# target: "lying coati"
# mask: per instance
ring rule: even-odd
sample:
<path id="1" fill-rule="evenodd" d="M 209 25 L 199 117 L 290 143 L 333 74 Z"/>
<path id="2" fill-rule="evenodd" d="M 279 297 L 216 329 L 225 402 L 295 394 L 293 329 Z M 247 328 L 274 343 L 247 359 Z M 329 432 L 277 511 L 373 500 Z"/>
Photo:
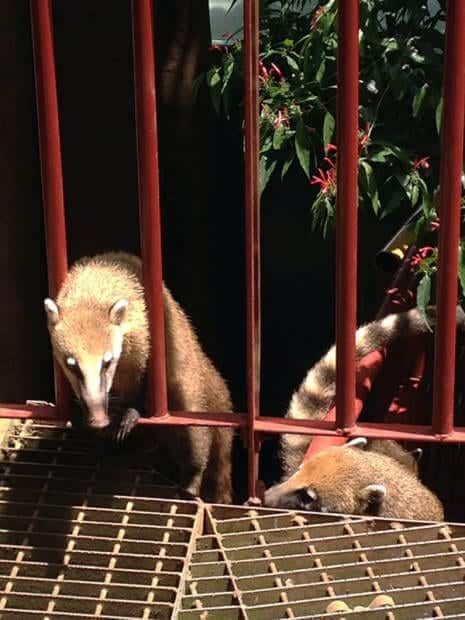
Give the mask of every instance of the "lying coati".
<path id="1" fill-rule="evenodd" d="M 142 265 L 139 258 L 122 252 L 115 252 L 82 259 L 73 265 L 55 301 L 47 298 L 44 302 L 53 351 L 81 404 L 81 422 L 84 427 L 95 429 L 110 429 L 123 438 L 137 422 L 143 381 L 150 351 L 150 340 L 142 280 Z M 164 285 L 163 289 L 165 324 L 168 396 L 170 409 L 185 411 L 232 411 L 229 391 L 224 381 L 204 352 L 186 315 Z M 171 457 L 176 467 L 177 481 L 184 485 L 188 491 L 209 501 L 229 503 L 231 499 L 231 466 L 232 434 L 229 429 L 192 427 L 188 428 L 157 427 L 156 436 L 164 457 Z"/>
<path id="2" fill-rule="evenodd" d="M 309 371 L 297 391 L 293 394 L 286 417 L 297 419 L 322 419 L 334 404 L 336 388 L 336 349 L 334 345 Z M 372 322 L 361 327 L 356 332 L 356 358 L 357 362 L 368 353 L 390 346 L 398 339 L 419 334 L 425 333 L 430 329 L 416 308 L 405 312 L 390 315 L 381 320 Z M 284 477 L 288 477 L 295 472 L 301 463 L 309 445 L 312 437 L 301 435 L 283 434 L 281 438 L 281 458 Z M 462 330 L 465 326 L 465 313 L 458 305 L 457 310 L 457 324 Z M 428 310 L 428 322 L 433 325 L 435 317 L 435 308 L 431 306 Z"/>
<path id="3" fill-rule="evenodd" d="M 264 502 L 266 506 L 315 511 L 377 516 L 390 518 L 440 521 L 444 519 L 443 507 L 438 498 L 419 481 L 413 465 L 414 457 L 409 465 L 409 458 L 399 460 L 375 449 L 364 450 L 367 441 L 358 439 L 341 446 L 330 447 L 313 455 L 287 480 L 266 490 Z M 395 453 L 401 455 L 402 448 L 397 446 Z"/>

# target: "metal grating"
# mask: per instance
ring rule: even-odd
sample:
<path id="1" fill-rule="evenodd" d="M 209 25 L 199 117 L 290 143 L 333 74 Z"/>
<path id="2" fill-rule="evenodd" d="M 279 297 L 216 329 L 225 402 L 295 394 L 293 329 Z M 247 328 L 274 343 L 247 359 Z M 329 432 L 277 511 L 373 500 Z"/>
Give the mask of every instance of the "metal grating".
<path id="1" fill-rule="evenodd" d="M 214 507 L 207 515 L 205 526 L 209 533 L 198 540 L 189 571 L 179 619 L 226 620 L 232 619 L 267 620 L 287 618 L 320 618 L 345 617 L 382 618 L 390 620 L 445 617 L 452 618 L 465 617 L 465 527 L 407 521 L 394 523 L 382 519 L 342 518 L 338 516 L 234 508 Z M 395 607 L 378 607 L 380 594 L 389 595 Z M 329 605 L 337 601 L 347 609 L 342 615 L 334 613 Z M 353 611 L 358 605 L 369 609 Z"/>
<path id="2" fill-rule="evenodd" d="M 0 619 L 54 618 L 150 618 L 165 619 L 173 617 L 186 561 L 190 556 L 195 533 L 200 533 L 202 514 L 195 501 L 164 499 L 181 494 L 174 488 L 155 480 L 152 470 L 133 469 L 124 455 L 102 452 L 102 443 L 75 439 L 66 428 L 30 421 L 13 427 L 4 439 L 0 475 Z"/>
<path id="3" fill-rule="evenodd" d="M 208 620 L 357 617 L 392 620 L 424 618 L 465 618 L 465 526 L 384 520 L 242 507 L 208 506 L 192 501 L 150 469 L 138 467 L 126 454 L 102 452 L 102 443 L 75 438 L 67 428 L 29 421 L 12 424 L 4 436 L 0 469 L 0 619 L 135 618 L 171 618 Z M 394 606 L 378 607 L 380 595 L 387 595 Z"/>

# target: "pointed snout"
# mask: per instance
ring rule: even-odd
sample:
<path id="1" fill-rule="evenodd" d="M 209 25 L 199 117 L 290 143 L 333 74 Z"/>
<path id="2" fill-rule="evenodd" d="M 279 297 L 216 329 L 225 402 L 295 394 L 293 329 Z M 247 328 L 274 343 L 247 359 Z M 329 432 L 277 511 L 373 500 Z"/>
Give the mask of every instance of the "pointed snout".
<path id="1" fill-rule="evenodd" d="M 110 425 L 110 421 L 108 415 L 104 408 L 94 410 L 94 411 L 90 413 L 88 420 L 89 427 L 96 429 L 101 429 L 105 428 Z"/>
<path id="2" fill-rule="evenodd" d="M 286 494 L 286 490 L 283 486 L 283 484 L 278 484 L 271 487 L 265 491 L 264 500 L 264 505 L 268 507 L 279 507 L 281 504 L 283 498 Z"/>

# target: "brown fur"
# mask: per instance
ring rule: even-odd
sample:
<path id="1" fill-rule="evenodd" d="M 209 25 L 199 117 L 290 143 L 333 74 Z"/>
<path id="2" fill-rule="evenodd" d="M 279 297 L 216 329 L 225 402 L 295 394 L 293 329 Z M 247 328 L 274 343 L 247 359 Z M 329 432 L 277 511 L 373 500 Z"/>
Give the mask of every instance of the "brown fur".
<path id="1" fill-rule="evenodd" d="M 440 521 L 444 519 L 443 507 L 438 498 L 420 482 L 414 472 L 394 458 L 376 451 L 365 451 L 357 447 L 339 446 L 320 451 L 303 464 L 301 468 L 286 481 L 267 490 L 265 497 L 265 505 L 273 507 L 291 508 L 360 515 L 368 514 L 390 518 Z M 384 486 L 385 494 L 381 493 Z"/>
<path id="2" fill-rule="evenodd" d="M 336 349 L 334 345 L 309 371 L 297 391 L 293 394 L 286 417 L 297 419 L 317 420 L 322 419 L 334 404 L 336 389 Z M 375 321 L 359 328 L 356 332 L 356 360 L 358 361 L 366 355 L 376 350 L 389 347 L 398 339 L 428 332 L 428 327 L 416 308 L 406 312 L 390 315 L 379 321 Z M 311 437 L 302 435 L 283 434 L 281 440 L 281 455 L 284 477 L 288 477 L 299 467 L 311 441 Z M 457 323 L 463 328 L 465 321 L 465 316 L 462 310 L 458 306 L 457 311 Z M 434 322 L 434 308 L 428 308 L 428 318 L 430 323 Z"/>
<path id="3" fill-rule="evenodd" d="M 64 357 L 71 355 L 79 360 L 93 356 L 101 358 L 105 351 L 112 350 L 119 326 L 112 325 L 108 318 L 109 307 L 122 297 L 129 301 L 126 317 L 120 328 L 124 331 L 121 356 L 114 375 L 112 393 L 127 404 L 140 396 L 142 378 L 146 370 L 150 347 L 148 324 L 142 284 L 142 266 L 139 258 L 122 252 L 115 252 L 82 259 L 72 267 L 56 301 L 60 311 L 60 320 L 56 326 L 49 324 L 54 353 L 71 382 L 75 381 L 64 363 Z M 215 411 L 233 411 L 227 385 L 204 352 L 189 320 L 168 289 L 163 286 L 165 322 L 168 394 L 170 410 L 202 412 Z M 195 495 L 200 494 L 205 500 L 226 503 L 231 502 L 231 465 L 232 433 L 229 429 L 209 428 L 159 428 L 155 429 L 162 461 L 170 454 L 177 471 L 178 481 L 185 485 Z"/>

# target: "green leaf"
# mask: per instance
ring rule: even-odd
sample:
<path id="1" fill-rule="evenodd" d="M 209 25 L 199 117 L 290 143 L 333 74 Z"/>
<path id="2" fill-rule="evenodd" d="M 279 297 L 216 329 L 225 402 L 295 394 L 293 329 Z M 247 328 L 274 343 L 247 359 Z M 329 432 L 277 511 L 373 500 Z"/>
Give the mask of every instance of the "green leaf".
<path id="1" fill-rule="evenodd" d="M 323 126 L 323 139 L 325 148 L 329 142 L 330 143 L 331 139 L 333 135 L 335 124 L 335 120 L 330 112 L 326 112 L 324 119 Z"/>
<path id="2" fill-rule="evenodd" d="M 369 156 L 370 161 L 375 162 L 384 163 L 387 161 L 387 157 L 392 154 L 390 150 L 388 149 L 381 149 L 377 152 L 373 153 Z"/>
<path id="3" fill-rule="evenodd" d="M 431 296 L 431 279 L 429 274 L 425 274 L 418 284 L 416 298 L 417 306 L 421 316 L 425 322 L 429 330 L 432 331 L 427 318 L 426 313 L 426 308 L 430 300 Z"/>
<path id="4" fill-rule="evenodd" d="M 415 184 L 412 189 L 411 196 L 411 202 L 412 206 L 415 206 L 418 201 L 419 195 L 419 188 L 417 184 Z"/>
<path id="5" fill-rule="evenodd" d="M 415 117 L 417 116 L 420 109 L 429 86 L 426 82 L 420 89 L 415 96 L 412 104 L 413 116 Z"/>
<path id="6" fill-rule="evenodd" d="M 459 258 L 458 275 L 463 295 L 465 296 L 465 250 L 463 244 L 460 244 L 459 249 Z"/>
<path id="7" fill-rule="evenodd" d="M 218 68 L 214 67 L 208 71 L 206 75 L 206 79 L 207 83 L 210 88 L 210 94 L 213 106 L 217 114 L 221 113 L 220 112 L 221 102 L 221 77 Z"/>
<path id="8" fill-rule="evenodd" d="M 277 164 L 277 160 L 271 160 L 265 157 L 261 157 L 260 160 L 259 173 L 260 171 L 260 195 L 263 193 L 275 169 Z"/>
<path id="9" fill-rule="evenodd" d="M 221 89 L 221 93 L 223 93 L 228 85 L 233 72 L 235 63 L 233 57 L 230 55 L 223 65 L 223 81 Z"/>
<path id="10" fill-rule="evenodd" d="M 194 101 L 197 99 L 198 93 L 203 82 L 205 78 L 205 74 L 201 74 L 195 78 L 192 85 L 192 96 Z"/>
<path id="11" fill-rule="evenodd" d="M 283 142 L 284 142 L 286 137 L 287 129 L 285 126 L 281 126 L 277 128 L 276 128 L 274 132 L 273 139 L 273 147 L 275 150 L 279 150 L 282 146 Z"/>
<path id="12" fill-rule="evenodd" d="M 360 160 L 360 180 L 362 187 L 369 198 L 371 200 L 373 209 L 376 215 L 378 214 L 380 207 L 380 203 L 376 181 L 374 173 L 372 168 L 370 164 L 364 160 Z"/>
<path id="13" fill-rule="evenodd" d="M 324 75 L 326 66 L 326 61 L 327 60 L 323 59 L 320 64 L 315 75 L 315 80 L 320 83 Z"/>
<path id="14" fill-rule="evenodd" d="M 436 121 L 436 129 L 439 134 L 441 130 L 442 116 L 442 110 L 444 103 L 444 99 L 441 97 L 437 106 L 436 111 L 435 117 Z"/>
<path id="15" fill-rule="evenodd" d="M 302 169 L 308 178 L 310 178 L 310 141 L 308 135 L 307 129 L 301 117 L 299 118 L 296 129 L 295 140 L 295 146 L 298 159 Z"/>
<path id="16" fill-rule="evenodd" d="M 291 70 L 298 72 L 300 71 L 300 68 L 298 64 L 291 56 L 287 55 L 286 56 L 286 61 Z"/>
<path id="17" fill-rule="evenodd" d="M 295 155 L 293 151 L 291 151 L 284 163 L 282 167 L 281 176 L 281 180 L 283 180 L 289 169 L 293 163 L 295 159 Z"/>

